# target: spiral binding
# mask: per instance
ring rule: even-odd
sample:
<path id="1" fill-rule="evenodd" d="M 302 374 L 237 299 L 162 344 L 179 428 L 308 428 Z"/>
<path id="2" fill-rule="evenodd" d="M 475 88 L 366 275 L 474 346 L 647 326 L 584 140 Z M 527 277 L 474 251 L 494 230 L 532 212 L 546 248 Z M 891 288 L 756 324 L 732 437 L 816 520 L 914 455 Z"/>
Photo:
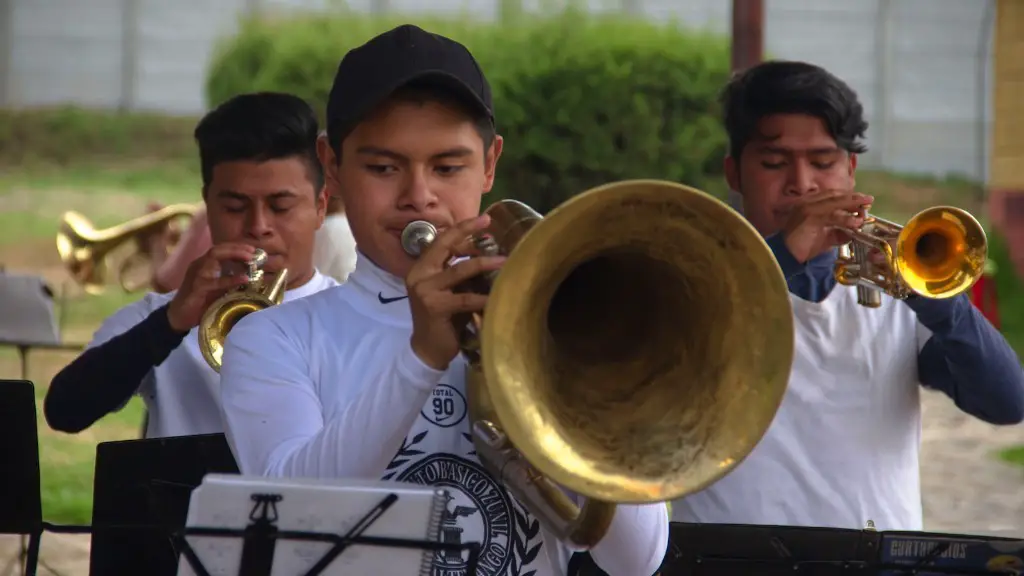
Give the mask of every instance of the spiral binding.
<path id="1" fill-rule="evenodd" d="M 430 542 L 439 542 L 441 527 L 448 500 L 448 491 L 444 489 L 436 489 L 433 507 L 427 529 L 426 539 Z M 433 569 L 435 551 L 426 548 L 423 552 L 419 576 L 431 576 Z"/>

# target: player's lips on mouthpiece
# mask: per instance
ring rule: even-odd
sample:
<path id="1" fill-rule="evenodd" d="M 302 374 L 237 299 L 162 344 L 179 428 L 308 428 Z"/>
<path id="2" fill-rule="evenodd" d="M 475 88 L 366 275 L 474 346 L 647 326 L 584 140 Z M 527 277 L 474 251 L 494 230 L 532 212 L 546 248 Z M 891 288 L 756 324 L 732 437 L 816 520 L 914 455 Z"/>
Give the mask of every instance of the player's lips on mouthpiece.
<path id="1" fill-rule="evenodd" d="M 406 227 L 413 222 L 420 221 L 425 221 L 431 223 L 436 229 L 438 234 L 443 233 L 449 226 L 446 224 L 439 224 L 438 222 L 425 218 L 419 218 L 415 219 L 409 220 L 399 225 L 386 227 L 386 231 L 390 234 L 400 239 Z"/>

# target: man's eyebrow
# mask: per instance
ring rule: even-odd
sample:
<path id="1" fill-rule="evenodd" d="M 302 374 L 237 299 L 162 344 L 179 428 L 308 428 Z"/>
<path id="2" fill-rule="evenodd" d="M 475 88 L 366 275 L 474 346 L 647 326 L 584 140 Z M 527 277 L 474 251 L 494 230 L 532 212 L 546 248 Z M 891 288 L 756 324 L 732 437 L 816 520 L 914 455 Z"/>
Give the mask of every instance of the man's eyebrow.
<path id="1" fill-rule="evenodd" d="M 473 150 L 467 147 L 462 146 L 458 146 L 434 155 L 433 159 L 458 158 L 464 158 L 473 155 Z"/>
<path id="2" fill-rule="evenodd" d="M 396 161 L 403 162 L 408 161 L 407 157 L 394 151 L 375 146 L 360 146 L 356 151 L 356 153 L 362 155 L 386 157 Z"/>
<path id="3" fill-rule="evenodd" d="M 826 146 L 822 147 L 811 148 L 809 151 L 808 149 L 808 154 L 813 155 L 820 155 L 833 154 L 841 152 L 840 148 L 836 146 Z"/>
<path id="4" fill-rule="evenodd" d="M 221 198 L 226 198 L 236 200 L 241 200 L 248 201 L 249 197 L 234 190 L 226 189 L 224 190 L 220 190 L 216 195 Z"/>
<path id="5" fill-rule="evenodd" d="M 816 147 L 804 150 L 800 150 L 788 147 L 771 144 L 767 144 L 758 147 L 759 152 L 770 154 L 791 155 L 799 153 L 805 153 L 809 155 L 818 155 L 833 154 L 840 151 L 839 147 L 833 146 Z"/>
<path id="6" fill-rule="evenodd" d="M 406 162 L 409 160 L 407 156 L 385 148 L 374 146 L 361 146 L 356 150 L 357 154 L 386 157 L 398 162 Z M 433 155 L 432 159 L 436 160 L 450 158 L 463 158 L 473 155 L 473 149 L 463 146 L 456 146 Z"/>
<path id="7" fill-rule="evenodd" d="M 252 200 L 252 197 L 230 189 L 222 190 L 217 193 L 217 197 L 235 200 L 248 201 Z M 281 190 L 265 196 L 267 199 L 276 200 L 296 197 L 297 195 L 293 190 Z"/>
<path id="8" fill-rule="evenodd" d="M 296 197 L 297 195 L 294 191 L 285 189 L 287 190 L 281 190 L 268 195 L 268 198 L 272 200 L 284 199 Z"/>

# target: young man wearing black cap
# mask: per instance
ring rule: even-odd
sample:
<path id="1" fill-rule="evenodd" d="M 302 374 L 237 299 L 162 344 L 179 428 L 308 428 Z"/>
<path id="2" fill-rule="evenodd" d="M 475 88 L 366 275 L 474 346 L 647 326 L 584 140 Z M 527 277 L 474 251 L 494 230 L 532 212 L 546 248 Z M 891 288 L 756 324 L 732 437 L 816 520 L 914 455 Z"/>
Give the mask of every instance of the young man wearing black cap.
<path id="1" fill-rule="evenodd" d="M 480 575 L 565 575 L 572 550 L 547 534 L 529 511 L 516 501 L 479 465 L 470 436 L 462 362 L 450 318 L 456 313 L 483 310 L 487 296 L 452 293 L 452 286 L 481 272 L 501 268 L 501 258 L 472 257 L 464 239 L 487 224 L 486 217 L 478 217 L 482 195 L 491 189 L 503 141 L 495 132 L 489 85 L 471 54 L 456 42 L 407 25 L 388 32 L 349 52 L 340 63 L 328 104 L 328 136 L 320 145 L 321 161 L 342 195 L 361 256 L 345 286 L 245 318 L 233 329 L 227 343 L 221 383 L 227 434 L 243 474 L 331 478 L 381 478 L 448 487 L 455 497 L 448 507 L 464 541 L 482 544 Z M 665 505 L 619 506 L 608 534 L 589 551 L 596 564 L 611 576 L 640 576 L 655 573 L 667 548 L 668 523 Z M 439 235 L 417 260 L 404 252 L 400 237 L 407 223 L 424 219 L 438 227 Z M 465 561 L 436 556 L 433 574 L 464 574 Z M 469 255 L 449 268 L 448 261 Z"/>

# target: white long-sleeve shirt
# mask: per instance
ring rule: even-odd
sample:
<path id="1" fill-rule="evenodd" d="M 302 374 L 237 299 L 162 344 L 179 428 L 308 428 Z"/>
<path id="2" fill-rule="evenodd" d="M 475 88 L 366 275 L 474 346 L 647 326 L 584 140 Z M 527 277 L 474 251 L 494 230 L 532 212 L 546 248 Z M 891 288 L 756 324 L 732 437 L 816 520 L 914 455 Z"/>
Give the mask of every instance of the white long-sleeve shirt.
<path id="1" fill-rule="evenodd" d="M 723 478 L 702 491 L 675 502 L 672 511 L 677 520 L 687 522 L 809 526 L 862 529 L 870 519 L 879 530 L 922 530 L 922 511 L 919 470 L 921 422 L 917 355 L 931 335 L 906 304 L 884 296 L 881 308 L 867 308 L 856 303 L 856 291 L 838 286 L 822 302 L 812 302 L 791 294 L 795 325 L 795 356 L 784 400 L 767 433 L 747 458 Z"/>
<path id="2" fill-rule="evenodd" d="M 479 574 L 487 576 L 565 575 L 572 550 L 541 529 L 537 520 L 484 470 L 476 457 L 467 416 L 464 365 L 459 359 L 443 372 L 424 365 L 410 348 L 412 324 L 403 282 L 377 267 L 360 253 L 355 270 L 345 285 L 244 318 L 231 332 L 226 345 L 221 390 L 227 437 L 243 474 L 286 477 L 388 479 L 449 488 L 455 497 L 448 507 L 472 511 L 457 518 L 463 542 L 479 541 L 482 547 Z M 668 544 L 668 518 L 665 504 L 619 506 L 607 535 L 590 552 L 596 563 L 611 576 L 646 576 L 657 571 Z M 451 559 L 436 558 L 434 574 L 459 574 Z"/>

